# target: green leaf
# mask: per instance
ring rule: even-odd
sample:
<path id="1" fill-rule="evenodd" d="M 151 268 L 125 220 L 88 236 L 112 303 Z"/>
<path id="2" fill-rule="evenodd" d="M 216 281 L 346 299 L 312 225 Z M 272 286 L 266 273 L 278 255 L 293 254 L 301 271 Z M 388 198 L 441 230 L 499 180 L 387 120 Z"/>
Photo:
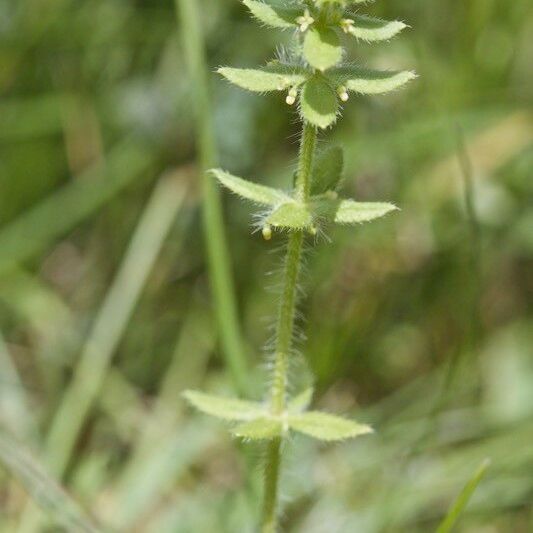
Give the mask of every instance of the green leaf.
<path id="1" fill-rule="evenodd" d="M 305 434 L 320 440 L 329 441 L 342 440 L 373 432 L 369 426 L 347 419 L 317 411 L 310 411 L 297 415 L 293 415 L 289 416 L 289 427 L 294 430 Z"/>
<path id="2" fill-rule="evenodd" d="M 307 62 L 313 67 L 319 70 L 323 71 L 335 65 L 341 60 L 343 50 L 338 35 L 334 30 L 329 28 L 313 27 L 306 32 L 303 47 L 303 54 Z"/>
<path id="3" fill-rule="evenodd" d="M 330 201 L 335 204 L 334 211 L 334 215 L 333 222 L 340 224 L 352 224 L 366 222 L 382 217 L 390 212 L 399 209 L 391 203 L 375 202 L 358 202 L 348 199 L 337 201 Z"/>
<path id="4" fill-rule="evenodd" d="M 182 394 L 190 404 L 202 412 L 221 419 L 241 421 L 253 419 L 265 416 L 266 408 L 261 403 L 245 401 L 233 398 L 229 398 L 212 395 L 197 391 L 187 390 Z"/>
<path id="5" fill-rule="evenodd" d="M 276 207 L 267 218 L 265 222 L 270 225 L 275 227 L 293 230 L 310 229 L 313 225 L 313 217 L 307 205 L 302 203 L 292 200 Z"/>
<path id="6" fill-rule="evenodd" d="M 348 13 L 341 26 L 346 33 L 366 41 L 380 41 L 390 39 L 407 27 L 402 21 L 388 21 L 363 15 L 357 15 Z"/>
<path id="7" fill-rule="evenodd" d="M 270 2 L 268 3 L 260 1 L 250 0 L 243 0 L 243 2 L 257 19 L 267 25 L 272 27 L 285 28 L 296 26 L 296 18 L 302 14 L 303 10 L 298 8 L 294 8 L 282 6 Z"/>
<path id="8" fill-rule="evenodd" d="M 257 69 L 242 69 L 238 68 L 222 67 L 218 69 L 219 73 L 232 83 L 242 88 L 256 92 L 282 91 L 294 86 L 300 85 L 306 80 L 309 75 L 308 71 L 303 67 L 285 64 L 275 61 L 265 67 Z"/>
<path id="9" fill-rule="evenodd" d="M 355 66 L 344 66 L 333 69 L 327 73 L 328 78 L 334 83 L 339 86 L 345 86 L 347 90 L 357 92 L 363 94 L 378 94 L 390 92 L 400 87 L 416 77 L 416 74 L 410 71 L 393 72 L 391 71 L 378 71 Z"/>
<path id="10" fill-rule="evenodd" d="M 466 484 L 457 498 L 449 510 L 446 516 L 437 529 L 436 533 L 447 533 L 451 532 L 456 522 L 468 503 L 484 475 L 490 463 L 490 459 L 485 459 L 477 469 L 471 478 Z"/>
<path id="11" fill-rule="evenodd" d="M 314 162 L 311 175 L 311 195 L 316 195 L 321 194 L 329 190 L 336 190 L 342 175 L 344 160 L 343 150 L 338 146 L 329 146 L 317 155 Z"/>
<path id="12" fill-rule="evenodd" d="M 314 391 L 312 387 L 309 387 L 291 399 L 288 403 L 288 409 L 289 413 L 296 415 L 301 413 L 307 409 L 311 403 Z"/>
<path id="13" fill-rule="evenodd" d="M 231 430 L 235 436 L 247 439 L 255 440 L 266 439 L 271 439 L 280 436 L 283 429 L 281 420 L 267 417 L 263 417 L 239 425 Z"/>
<path id="14" fill-rule="evenodd" d="M 213 174 L 223 185 L 236 194 L 246 199 L 259 204 L 273 206 L 282 202 L 286 202 L 292 200 L 289 196 L 280 190 L 253 183 L 233 175 L 220 169 L 213 169 L 208 172 Z"/>
<path id="15" fill-rule="evenodd" d="M 303 89 L 301 96 L 301 104 L 300 109 L 303 119 L 315 126 L 322 128 L 326 128 L 331 125 L 336 121 L 339 105 L 337 96 L 325 80 L 315 76 L 307 81 Z"/>

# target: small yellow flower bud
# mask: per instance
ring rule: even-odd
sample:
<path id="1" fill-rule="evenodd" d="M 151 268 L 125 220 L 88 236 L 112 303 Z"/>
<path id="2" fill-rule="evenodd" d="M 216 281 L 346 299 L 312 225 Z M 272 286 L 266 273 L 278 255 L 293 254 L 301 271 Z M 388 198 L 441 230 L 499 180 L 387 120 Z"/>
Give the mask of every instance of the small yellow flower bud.
<path id="1" fill-rule="evenodd" d="M 298 93 L 296 87 L 295 89 L 294 87 L 290 89 L 286 98 L 286 102 L 288 105 L 292 105 L 295 103 L 296 99 Z"/>
<path id="2" fill-rule="evenodd" d="M 349 97 L 349 95 L 345 86 L 339 86 L 337 89 L 337 93 L 342 102 L 344 102 L 348 101 Z"/>
<path id="3" fill-rule="evenodd" d="M 314 226 L 313 226 L 309 229 L 309 233 L 313 236 L 316 236 L 317 234 L 317 228 Z"/>
<path id="4" fill-rule="evenodd" d="M 271 239 L 272 235 L 272 231 L 270 225 L 265 225 L 262 229 L 262 234 L 264 239 L 268 241 L 269 240 Z"/>

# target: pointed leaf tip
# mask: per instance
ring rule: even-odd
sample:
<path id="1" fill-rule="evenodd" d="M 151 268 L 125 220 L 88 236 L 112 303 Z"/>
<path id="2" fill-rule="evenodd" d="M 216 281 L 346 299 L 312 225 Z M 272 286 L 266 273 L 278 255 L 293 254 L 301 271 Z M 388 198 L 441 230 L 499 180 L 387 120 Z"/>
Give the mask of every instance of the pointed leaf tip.
<path id="1" fill-rule="evenodd" d="M 266 411 L 262 403 L 245 401 L 240 399 L 223 397 L 207 394 L 199 391 L 187 390 L 183 392 L 183 397 L 193 406 L 200 411 L 204 413 L 221 419 L 239 421 L 248 420 L 264 416 Z"/>
<path id="2" fill-rule="evenodd" d="M 470 499 L 476 490 L 479 484 L 485 475 L 486 471 L 490 464 L 490 459 L 485 458 L 461 491 L 444 518 L 437 528 L 436 533 L 449 533 L 454 530 L 454 527 L 461 514 L 468 504 Z"/>
<path id="3" fill-rule="evenodd" d="M 343 440 L 374 432 L 370 426 L 358 423 L 354 421 L 333 415 L 317 411 L 310 411 L 297 415 L 293 415 L 289 416 L 289 427 L 294 430 L 323 441 L 330 441 Z"/>
<path id="4" fill-rule="evenodd" d="M 353 200 L 347 199 L 338 201 L 334 216 L 334 222 L 341 224 L 352 224 L 370 221 L 384 216 L 389 213 L 398 209 L 394 204 L 383 202 L 357 202 Z M 333 199 L 332 204 L 337 203 Z"/>
<path id="5" fill-rule="evenodd" d="M 213 175 L 219 182 L 234 193 L 250 201 L 263 205 L 274 206 L 282 202 L 290 201 L 290 197 L 282 191 L 266 186 L 261 185 L 242 179 L 220 169 L 212 169 L 208 172 Z"/>
<path id="6" fill-rule="evenodd" d="M 349 34 L 357 38 L 367 41 L 381 41 L 390 39 L 407 27 L 406 24 L 400 21 L 388 21 L 377 18 L 361 15 L 347 14 L 346 18 L 341 21 L 341 27 L 345 33 Z"/>
<path id="7" fill-rule="evenodd" d="M 390 92 L 399 88 L 417 77 L 415 73 L 411 71 L 402 71 L 398 72 L 390 71 L 380 71 L 368 69 L 353 65 L 348 66 L 344 66 L 333 69 L 327 73 L 329 78 L 336 84 L 345 86 L 349 91 L 353 91 L 362 94 L 380 94 Z"/>
<path id="8" fill-rule="evenodd" d="M 387 73 L 382 77 L 377 77 L 373 79 L 354 79 L 348 80 L 346 84 L 348 89 L 363 94 L 381 94 L 393 91 L 401 87 L 417 77 L 415 73 L 411 71 L 401 71 L 403 72 L 391 73 Z"/>

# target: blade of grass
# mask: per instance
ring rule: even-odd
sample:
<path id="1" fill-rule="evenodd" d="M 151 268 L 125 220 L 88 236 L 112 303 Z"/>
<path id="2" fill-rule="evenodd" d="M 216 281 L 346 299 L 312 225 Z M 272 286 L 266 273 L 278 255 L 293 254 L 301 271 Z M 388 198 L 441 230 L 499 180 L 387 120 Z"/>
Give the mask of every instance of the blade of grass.
<path id="1" fill-rule="evenodd" d="M 25 270 L 17 268 L 7 272 L 0 279 L 0 300 L 16 315 L 18 320 L 26 321 L 37 334 L 40 340 L 56 336 L 58 332 L 59 326 L 67 328 L 70 324 L 71 314 L 66 304 L 56 292 L 35 276 Z"/>
<path id="2" fill-rule="evenodd" d="M 175 447 L 172 443 L 180 431 L 179 423 L 182 419 L 183 403 L 180 398 L 181 393 L 186 387 L 198 382 L 198 375 L 202 373 L 212 352 L 214 341 L 210 324 L 205 314 L 192 308 L 180 330 L 171 362 L 160 385 L 153 409 L 149 417 L 145 419 L 132 450 L 130 457 L 114 486 L 113 492 L 116 503 L 113 509 L 113 515 L 108 518 L 118 530 L 126 530 L 134 524 L 140 515 L 148 509 L 160 496 L 170 479 L 175 481 L 181 467 L 179 463 L 171 465 L 167 469 L 161 470 L 157 450 Z M 146 477 L 154 480 L 141 491 L 137 485 L 143 485 Z"/>
<path id="3" fill-rule="evenodd" d="M 96 533 L 102 530 L 94 524 L 81 507 L 46 471 L 43 466 L 6 431 L 0 427 L 0 460 L 10 472 L 24 487 L 38 505 L 51 516 L 57 524 L 60 524 L 73 533 Z"/>
<path id="4" fill-rule="evenodd" d="M 461 346 L 450 357 L 447 371 L 442 388 L 442 397 L 435 409 L 441 409 L 447 399 L 447 395 L 453 395 L 452 388 L 464 358 L 466 363 L 472 360 L 481 334 L 481 323 L 479 315 L 479 302 L 481 297 L 483 280 L 481 230 L 476 210 L 475 201 L 474 167 L 465 139 L 464 132 L 460 125 L 456 124 L 455 128 L 457 157 L 461 173 L 463 188 L 462 194 L 466 215 L 466 222 L 468 229 L 467 265 L 469 278 L 469 283 L 465 288 L 468 292 L 468 297 L 465 320 L 465 327 Z"/>
<path id="5" fill-rule="evenodd" d="M 217 437 L 216 430 L 207 423 L 203 424 L 193 421 L 173 429 L 172 433 L 154 444 L 149 455 L 145 456 L 136 465 L 128 484 L 121 484 L 117 497 L 116 504 L 109 509 L 111 512 L 108 518 L 112 526 L 121 531 L 133 531 L 137 523 L 142 523 L 143 519 L 175 484 L 177 480 L 189 469 L 191 464 L 213 447 Z"/>
<path id="6" fill-rule="evenodd" d="M 108 156 L 105 164 L 96 164 L 77 178 L 26 212 L 0 231 L 0 275 L 8 269 L 40 252 L 111 199 L 129 184 L 147 171 L 153 163 L 153 157 L 144 144 L 130 138 L 115 146 Z"/>
<path id="7" fill-rule="evenodd" d="M 220 197 L 214 182 L 206 174 L 206 170 L 215 166 L 217 159 L 209 91 L 208 70 L 206 64 L 205 53 L 198 4 L 196 0 L 175 0 L 176 9 L 181 19 L 181 31 L 191 84 L 196 117 L 196 136 L 202 177 L 203 195 L 203 209 L 204 237 L 206 245 L 210 280 L 215 306 L 215 312 L 222 351 L 236 388 L 242 393 L 248 392 L 247 364 L 239 323 L 226 236 L 223 229 L 224 225 Z"/>
<path id="8" fill-rule="evenodd" d="M 109 368 L 98 399 L 98 405 L 102 410 L 115 424 L 116 434 L 126 442 L 130 442 L 133 437 L 143 426 L 143 424 L 150 414 L 139 390 L 129 382 L 127 378 L 116 368 Z"/>
<path id="9" fill-rule="evenodd" d="M 461 175 L 463 182 L 463 196 L 469 233 L 468 259 L 470 276 L 468 320 L 465 341 L 467 351 L 471 353 L 475 351 L 481 331 L 481 324 L 478 308 L 482 290 L 483 273 L 482 262 L 482 235 L 475 202 L 476 192 L 475 188 L 473 163 L 466 144 L 462 128 L 457 124 L 456 128 L 457 134 L 457 154 L 461 170 Z"/>
<path id="10" fill-rule="evenodd" d="M 61 120 L 60 113 L 61 101 L 66 95 L 54 93 L 50 94 L 42 94 L 28 98 L 19 98 L 7 100 L 3 100 L 0 104 L 0 115 L 2 119 L 3 126 L 0 130 L 0 139 L 3 141 L 10 141 L 55 134 L 61 132 Z"/>
<path id="11" fill-rule="evenodd" d="M 160 385 L 157 400 L 154 406 L 154 414 L 155 418 L 168 416 L 169 412 L 176 413 L 178 405 L 182 405 L 182 392 L 186 389 L 199 383 L 205 372 L 209 356 L 212 352 L 215 341 L 213 333 L 212 320 L 203 309 L 195 309 L 190 312 L 185 321 L 179 337 L 176 342 L 173 357 L 163 378 Z M 194 361 L 189 357 L 191 353 L 195 354 Z"/>
<path id="12" fill-rule="evenodd" d="M 529 442 L 533 436 L 533 421 L 530 417 L 519 424 L 510 422 L 497 426 L 487 422 L 472 426 L 472 420 L 482 420 L 483 416 L 479 407 L 465 413 L 463 409 L 443 414 L 439 426 L 440 442 L 408 461 L 406 468 L 398 469 L 398 458 L 410 448 L 420 430 L 420 424 L 426 424 L 424 415 L 416 414 L 398 424 L 394 416 L 380 425 L 380 431 L 371 444 L 345 450 L 341 465 L 334 449 L 323 452 L 311 447 L 301 453 L 304 458 L 292 473 L 286 489 L 293 499 L 293 507 L 299 509 L 298 504 L 306 503 L 319 491 L 327 493 L 344 484 L 351 486 L 349 498 L 361 498 L 361 508 L 346 510 L 360 519 L 363 514 L 365 532 L 374 533 L 385 531 L 417 531 L 422 517 L 425 521 L 431 509 L 439 508 L 464 477 L 465 468 L 478 462 L 480 457 L 489 457 L 498 470 L 498 477 L 493 479 L 479 504 L 485 513 L 482 522 L 486 523 L 487 516 L 496 516 L 505 510 L 527 505 L 533 482 L 528 474 L 533 456 Z M 323 476 L 307 476 L 318 459 L 318 453 L 326 468 L 334 473 L 328 482 Z M 405 472 L 419 465 L 422 459 L 426 465 L 417 471 L 416 480 L 407 478 Z M 451 439 L 448 431 L 450 419 L 463 429 Z M 519 460 L 517 456 L 510 460 L 509 449 L 528 450 Z M 386 472 L 374 489 L 368 490 L 378 472 Z M 395 490 L 392 497 L 384 492 L 383 487 L 391 485 Z M 347 527 L 343 531 L 359 531 L 358 527 Z M 435 513 L 433 525 L 443 516 Z M 420 403 L 420 395 L 413 396 L 413 402 Z M 286 511 L 292 517 L 292 507 Z M 435 386 L 434 396 L 440 392 Z M 299 482 L 305 477 L 306 484 Z M 435 468 L 436 461 L 441 467 Z M 429 526 L 422 530 L 430 530 Z"/>
<path id="13" fill-rule="evenodd" d="M 467 265 L 469 278 L 469 282 L 465 288 L 468 293 L 463 339 L 459 346 L 450 354 L 441 387 L 441 393 L 437 398 L 429 417 L 434 423 L 439 412 L 443 410 L 448 400 L 454 396 L 454 387 L 456 383 L 456 378 L 464 366 L 473 362 L 475 363 L 474 356 L 481 330 L 481 325 L 479 317 L 479 301 L 481 296 L 482 280 L 482 262 L 481 230 L 475 206 L 474 170 L 464 137 L 464 133 L 458 123 L 455 127 L 457 156 L 459 163 L 463 185 L 463 200 L 465 207 L 468 230 Z M 430 424 L 425 433 L 421 435 L 419 442 L 413 449 L 414 454 L 423 446 L 423 442 L 434 434 L 434 427 Z"/>
<path id="14" fill-rule="evenodd" d="M 178 531 L 221 531 L 221 526 L 220 519 L 218 513 L 204 513 L 206 507 L 213 509 L 219 506 L 221 498 L 220 495 L 208 487 L 202 487 L 201 490 L 193 491 L 180 495 L 172 500 L 159 511 L 147 525 L 146 530 L 147 533 L 154 533 Z M 223 501 L 227 506 L 227 500 Z"/>
<path id="15" fill-rule="evenodd" d="M 63 473 L 69 458 L 74 442 L 101 384 L 113 353 L 124 331 L 149 274 L 185 196 L 185 189 L 182 183 L 177 182 L 177 176 L 168 176 L 161 179 L 157 185 L 148 203 L 136 229 L 119 271 L 100 310 L 77 366 L 73 380 L 56 415 L 48 438 L 50 461 L 56 472 Z"/>
<path id="16" fill-rule="evenodd" d="M 0 418 L 6 421 L 8 425 L 17 437 L 32 440 L 36 438 L 37 434 L 37 429 L 30 404 L 29 400 L 26 396 L 24 386 L 21 380 L 17 369 L 12 359 L 1 332 L 0 333 Z"/>
<path id="17" fill-rule="evenodd" d="M 245 396 L 251 392 L 250 380 L 242 336 L 239 325 L 234 286 L 231 274 L 231 268 L 220 197 L 217 187 L 205 171 L 216 166 L 218 160 L 210 96 L 208 72 L 204 42 L 201 25 L 200 7 L 196 0 L 175 0 L 176 12 L 181 20 L 181 31 L 186 62 L 189 70 L 196 118 L 196 141 L 200 156 L 203 196 L 203 227 L 207 253 L 209 275 L 214 302 L 214 308 L 218 334 L 222 345 L 222 352 L 226 365 L 230 372 L 236 389 Z M 252 501 L 257 493 L 254 479 L 249 476 L 247 480 Z M 245 453 L 245 460 L 251 465 L 252 459 L 249 453 Z"/>
<path id="18" fill-rule="evenodd" d="M 35 362 L 40 364 L 42 372 L 48 383 L 48 392 L 53 396 L 59 387 L 63 372 L 71 367 L 71 362 L 65 355 L 79 349 L 83 341 L 82 328 L 76 322 L 65 302 L 48 286 L 41 280 L 27 272 L 20 269 L 14 269 L 0 281 L 0 301 L 29 323 L 38 333 L 38 352 L 35 357 Z M 140 422 L 139 416 L 143 403 L 136 391 L 127 381 L 118 369 L 111 369 L 108 373 L 102 393 L 99 398 L 100 406 L 116 423 L 120 433 L 125 433 L 133 427 L 138 427 Z M 2 341 L 0 333 L 0 376 L 4 376 L 0 383 L 0 395 L 14 385 L 22 387 L 20 379 L 15 380 L 16 369 L 9 359 L 9 355 L 6 350 L 2 350 Z M 19 414 L 24 413 L 24 419 L 13 415 L 10 419 L 17 423 L 25 423 L 35 412 L 35 408 L 31 411 L 27 408 Z M 126 416 L 123 409 L 114 409 L 115 404 L 122 402 L 131 416 Z"/>
<path id="19" fill-rule="evenodd" d="M 54 474 L 61 478 L 69 462 L 75 443 L 96 399 L 115 350 L 137 302 L 143 287 L 168 233 L 182 204 L 186 190 L 179 174 L 161 177 L 153 192 L 133 236 L 121 266 L 97 316 L 80 358 L 69 386 L 63 395 L 61 404 L 56 413 L 46 440 L 46 455 L 47 463 Z M 31 508 L 25 515 L 20 531 L 34 531 L 38 520 Z"/>
<path id="20" fill-rule="evenodd" d="M 63 376 L 62 372 L 67 361 L 66 355 L 79 346 L 80 336 L 74 327 L 74 320 L 70 309 L 55 290 L 45 282 L 27 271 L 17 268 L 5 273 L 0 279 L 0 300 L 16 317 L 22 323 L 27 323 L 32 336 L 36 337 L 37 352 L 33 356 L 33 361 L 40 376 L 39 382 L 44 388 L 43 395 L 52 396 L 59 390 Z"/>
<path id="21" fill-rule="evenodd" d="M 446 516 L 437 529 L 435 533 L 449 533 L 453 528 L 459 517 L 466 507 L 469 501 L 485 474 L 490 463 L 490 459 L 485 459 L 474 473 L 463 489 L 449 510 Z"/>

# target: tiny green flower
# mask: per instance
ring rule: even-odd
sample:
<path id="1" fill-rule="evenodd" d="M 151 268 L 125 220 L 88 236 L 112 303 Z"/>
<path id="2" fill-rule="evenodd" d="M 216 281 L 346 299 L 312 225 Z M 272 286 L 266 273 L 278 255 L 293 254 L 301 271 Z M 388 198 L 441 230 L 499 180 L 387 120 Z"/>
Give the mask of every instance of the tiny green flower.
<path id="1" fill-rule="evenodd" d="M 296 18 L 296 22 L 299 26 L 300 33 L 304 33 L 315 21 L 315 20 L 310 14 L 309 10 L 306 8 L 303 15 Z"/>

